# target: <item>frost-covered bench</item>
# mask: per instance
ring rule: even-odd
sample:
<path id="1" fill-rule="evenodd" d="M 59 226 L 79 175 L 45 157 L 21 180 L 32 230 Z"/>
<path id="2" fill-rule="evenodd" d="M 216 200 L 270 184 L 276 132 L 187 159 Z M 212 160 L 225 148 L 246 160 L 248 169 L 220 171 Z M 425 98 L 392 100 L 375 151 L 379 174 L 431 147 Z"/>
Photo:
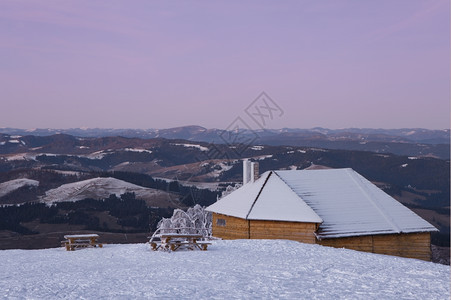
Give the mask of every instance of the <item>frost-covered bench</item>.
<path id="1" fill-rule="evenodd" d="M 197 234 L 191 234 L 169 233 L 164 233 L 153 237 L 149 242 L 152 250 L 156 250 L 160 249 L 169 251 L 175 251 L 181 249 L 197 250 L 196 249 L 205 251 L 211 243 L 204 241 L 198 241 L 203 238 L 203 235 Z"/>

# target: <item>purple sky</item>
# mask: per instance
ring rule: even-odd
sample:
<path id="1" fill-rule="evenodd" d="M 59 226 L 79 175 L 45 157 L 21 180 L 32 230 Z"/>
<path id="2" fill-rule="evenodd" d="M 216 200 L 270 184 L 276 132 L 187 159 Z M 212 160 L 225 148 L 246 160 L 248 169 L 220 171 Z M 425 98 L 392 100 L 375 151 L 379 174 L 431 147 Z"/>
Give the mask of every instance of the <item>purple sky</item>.
<path id="1" fill-rule="evenodd" d="M 450 99 L 450 21 L 450 5 L 448 0 L 306 1 L 111 1 L 42 1 L 2 0 L 0 4 L 0 88 L 1 110 L 0 127 L 39 128 L 101 127 L 106 128 L 165 128 L 193 124 L 224 129 L 238 116 L 252 126 L 244 110 L 263 90 L 283 109 L 284 114 L 266 123 L 269 128 L 309 128 L 317 126 L 332 128 L 359 127 L 387 128 L 420 127 L 435 129 L 449 128 Z"/>

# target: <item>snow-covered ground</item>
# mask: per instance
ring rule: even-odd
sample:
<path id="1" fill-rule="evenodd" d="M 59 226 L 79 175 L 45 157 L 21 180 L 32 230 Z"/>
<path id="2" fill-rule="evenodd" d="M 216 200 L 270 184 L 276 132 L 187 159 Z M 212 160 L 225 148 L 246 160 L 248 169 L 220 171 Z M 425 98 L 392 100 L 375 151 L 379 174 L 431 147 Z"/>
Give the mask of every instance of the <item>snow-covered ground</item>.
<path id="1" fill-rule="evenodd" d="M 103 150 L 94 152 L 87 155 L 81 155 L 78 157 L 85 157 L 89 159 L 98 160 L 99 160 L 103 159 L 106 155 L 111 154 L 111 149 L 107 149 L 109 150 Z"/>
<path id="2" fill-rule="evenodd" d="M 448 266 L 410 259 L 373 254 L 279 240 L 238 240 L 234 241 L 214 241 L 207 251 L 152 252 L 147 244 L 109 245 L 99 248 L 68 252 L 60 248 L 41 250 L 0 250 L 0 297 L 7 299 L 99 299 L 147 299 L 151 298 L 190 299 L 349 299 L 450 299 L 450 271 Z"/>
<path id="3" fill-rule="evenodd" d="M 153 152 L 150 150 L 143 149 L 131 148 L 125 148 L 124 151 L 132 152 L 147 153 L 151 154 Z"/>
<path id="4" fill-rule="evenodd" d="M 265 155 L 253 157 L 255 160 L 264 160 L 268 158 L 272 158 L 274 156 L 271 154 L 269 155 Z"/>
<path id="5" fill-rule="evenodd" d="M 216 170 L 215 170 L 209 173 L 209 176 L 212 177 L 219 177 L 222 173 L 227 171 L 231 169 L 233 167 L 232 165 L 228 165 L 222 162 L 218 163 L 220 164 L 216 164 L 222 169 Z"/>
<path id="6" fill-rule="evenodd" d="M 199 149 L 201 151 L 209 151 L 209 148 L 196 144 L 171 144 L 173 145 L 186 147 L 190 147 Z"/>
<path id="7" fill-rule="evenodd" d="M 212 191 L 217 191 L 221 182 L 202 182 L 188 181 L 178 180 L 178 182 L 180 185 L 188 187 L 193 186 L 200 189 L 208 189 Z M 152 177 L 155 179 L 164 180 L 162 181 L 169 182 L 174 182 L 174 180 L 172 179 L 160 177 Z"/>

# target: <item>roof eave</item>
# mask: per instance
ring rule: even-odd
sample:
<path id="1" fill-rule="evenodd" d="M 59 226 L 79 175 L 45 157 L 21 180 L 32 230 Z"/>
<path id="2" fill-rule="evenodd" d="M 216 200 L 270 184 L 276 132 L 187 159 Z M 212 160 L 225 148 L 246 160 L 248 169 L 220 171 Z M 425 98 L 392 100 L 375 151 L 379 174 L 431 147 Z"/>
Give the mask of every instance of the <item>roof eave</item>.
<path id="1" fill-rule="evenodd" d="M 315 237 L 319 240 L 328 239 L 342 238 L 351 237 L 370 236 L 377 235 L 392 235 L 401 234 L 420 233 L 435 232 L 440 231 L 435 228 L 433 229 L 423 229 L 408 231 L 404 230 L 399 232 L 387 231 L 364 232 L 362 232 L 342 233 L 336 234 L 327 234 L 315 233 Z"/>

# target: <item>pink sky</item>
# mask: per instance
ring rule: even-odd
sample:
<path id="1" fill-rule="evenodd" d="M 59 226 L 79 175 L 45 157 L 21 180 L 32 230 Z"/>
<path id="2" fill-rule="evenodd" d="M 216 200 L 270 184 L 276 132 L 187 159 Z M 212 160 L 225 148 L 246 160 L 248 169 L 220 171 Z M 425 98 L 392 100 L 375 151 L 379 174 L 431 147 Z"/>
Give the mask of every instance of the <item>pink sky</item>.
<path id="1" fill-rule="evenodd" d="M 194 124 L 207 127 L 226 128 L 236 117 L 246 117 L 244 110 L 264 90 L 285 112 L 266 126 L 270 128 L 292 127 L 307 128 L 318 126 L 330 128 L 362 127 L 385 128 L 420 127 L 435 129 L 449 128 L 450 100 L 450 2 L 446 0 L 310 1 L 91 1 L 37 1 L 1 0 L 0 5 L 0 93 L 2 104 L 0 127 L 39 128 L 101 127 L 124 128 L 164 128 Z"/>

